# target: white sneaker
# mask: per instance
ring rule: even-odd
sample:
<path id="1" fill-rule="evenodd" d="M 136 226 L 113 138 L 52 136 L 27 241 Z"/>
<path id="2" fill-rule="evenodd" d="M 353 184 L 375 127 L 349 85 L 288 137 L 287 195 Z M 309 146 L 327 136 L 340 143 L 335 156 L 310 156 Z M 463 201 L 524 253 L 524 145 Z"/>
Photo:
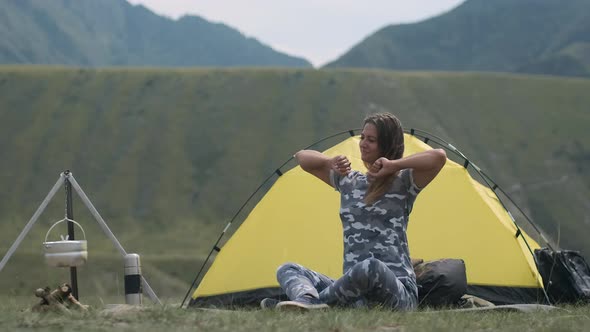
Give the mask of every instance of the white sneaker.
<path id="1" fill-rule="evenodd" d="M 293 309 L 305 310 L 326 309 L 330 307 L 318 299 L 311 297 L 305 297 L 305 296 L 292 301 L 281 301 L 275 306 L 279 309 L 288 309 L 286 310 Z"/>

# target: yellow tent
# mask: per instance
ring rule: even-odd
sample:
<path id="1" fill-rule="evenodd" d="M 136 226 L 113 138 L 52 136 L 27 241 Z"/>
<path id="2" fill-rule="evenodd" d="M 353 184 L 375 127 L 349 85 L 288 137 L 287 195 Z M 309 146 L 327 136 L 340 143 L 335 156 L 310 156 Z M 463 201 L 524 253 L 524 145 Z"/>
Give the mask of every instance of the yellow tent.
<path id="1" fill-rule="evenodd" d="M 190 306 L 255 303 L 264 297 L 281 294 L 275 275 L 277 267 L 286 262 L 295 262 L 334 278 L 342 274 L 342 255 L 343 250 L 342 229 L 339 217 L 339 193 L 297 166 L 281 175 L 220 251 L 192 296 Z M 411 257 L 427 260 L 443 258 L 459 258 L 465 261 L 469 293 L 499 303 L 521 303 L 537 301 L 544 285 L 525 241 L 533 250 L 539 247 L 537 243 L 518 229 L 494 192 L 473 179 L 463 165 L 449 160 L 437 178 L 418 195 L 411 214 L 408 232 Z M 342 154 L 349 157 L 353 169 L 364 170 L 358 147 L 359 136 L 349 138 L 325 151 L 330 156 Z M 432 148 L 413 135 L 405 134 L 406 156 Z"/>

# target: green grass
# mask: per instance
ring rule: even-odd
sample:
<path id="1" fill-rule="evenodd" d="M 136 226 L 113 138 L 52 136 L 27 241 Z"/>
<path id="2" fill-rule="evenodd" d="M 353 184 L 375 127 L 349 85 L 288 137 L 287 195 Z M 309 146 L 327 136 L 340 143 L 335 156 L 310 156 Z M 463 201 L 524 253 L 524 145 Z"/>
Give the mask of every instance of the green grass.
<path id="1" fill-rule="evenodd" d="M 91 304 L 91 310 L 87 314 L 75 313 L 70 316 L 64 316 L 53 313 L 40 314 L 30 312 L 29 308 L 35 303 L 35 298 L 3 298 L 0 305 L 0 324 L 5 330 L 16 331 L 42 330 L 53 331 L 63 330 L 98 331 L 124 330 L 129 331 L 159 331 L 172 329 L 176 331 L 211 330 L 228 331 L 363 331 L 454 331 L 463 330 L 542 331 L 578 331 L 586 329 L 590 322 L 590 307 L 586 306 L 564 308 L 548 312 L 541 311 L 530 313 L 506 312 L 483 312 L 473 313 L 424 310 L 406 313 L 394 312 L 386 310 L 355 310 L 335 309 L 319 312 L 298 313 L 292 312 L 265 311 L 256 309 L 236 310 L 213 310 L 179 309 L 177 305 L 170 303 L 160 306 L 146 305 L 140 308 L 111 311 L 100 301 Z"/>

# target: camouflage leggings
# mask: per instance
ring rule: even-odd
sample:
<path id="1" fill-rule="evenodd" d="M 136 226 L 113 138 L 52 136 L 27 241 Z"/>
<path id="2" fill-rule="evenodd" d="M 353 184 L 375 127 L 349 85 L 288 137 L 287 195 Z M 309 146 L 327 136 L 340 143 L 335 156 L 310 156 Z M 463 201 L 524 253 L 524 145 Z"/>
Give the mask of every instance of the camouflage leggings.
<path id="1" fill-rule="evenodd" d="M 279 267 L 277 271 L 277 280 L 290 299 L 294 300 L 305 295 L 312 296 L 327 304 L 360 307 L 379 305 L 389 308 L 403 310 L 411 310 L 417 306 L 417 293 L 407 288 L 385 264 L 379 260 L 371 258 L 358 263 L 351 268 L 339 280 L 334 280 L 324 275 L 293 263 L 287 263 Z"/>

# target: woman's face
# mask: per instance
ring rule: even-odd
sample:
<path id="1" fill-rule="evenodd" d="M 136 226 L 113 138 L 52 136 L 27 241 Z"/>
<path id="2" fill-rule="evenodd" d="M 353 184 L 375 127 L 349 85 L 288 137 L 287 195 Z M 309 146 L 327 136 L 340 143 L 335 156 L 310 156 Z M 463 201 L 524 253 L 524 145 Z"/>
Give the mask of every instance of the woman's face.
<path id="1" fill-rule="evenodd" d="M 378 137 L 377 128 L 372 123 L 367 123 L 364 127 L 361 134 L 361 139 L 359 144 L 361 155 L 361 159 L 366 163 L 373 164 L 377 159 L 381 157 L 377 139 Z"/>

